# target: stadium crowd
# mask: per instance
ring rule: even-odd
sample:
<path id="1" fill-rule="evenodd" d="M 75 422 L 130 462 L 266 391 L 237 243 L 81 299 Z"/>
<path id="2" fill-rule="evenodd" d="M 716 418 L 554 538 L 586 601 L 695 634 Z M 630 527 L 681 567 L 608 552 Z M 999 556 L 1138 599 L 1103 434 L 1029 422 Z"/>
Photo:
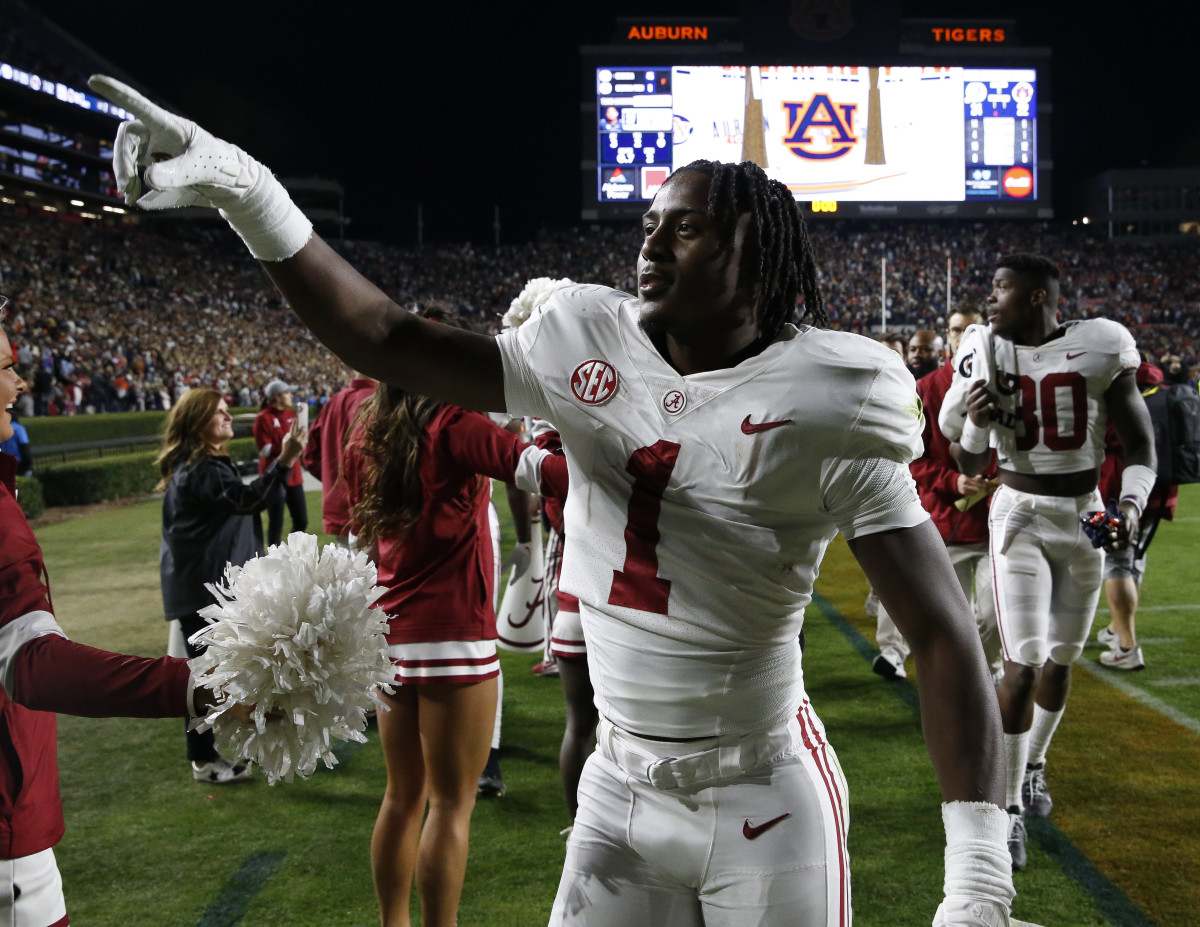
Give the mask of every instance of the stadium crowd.
<path id="1" fill-rule="evenodd" d="M 300 397 L 319 404 L 348 380 L 348 371 L 295 319 L 260 269 L 223 226 L 194 222 L 80 222 L 10 206 L 0 211 L 0 291 L 12 298 L 10 331 L 19 367 L 31 386 L 29 415 L 168 408 L 188 387 L 214 386 L 236 406 L 258 406 L 264 385 L 275 377 L 300 386 Z M 1171 355 L 1178 355 L 1184 376 L 1195 383 L 1200 359 L 1193 343 L 1200 333 L 1200 283 L 1192 273 L 1195 244 L 1110 242 L 1091 229 L 1046 223 L 854 223 L 834 221 L 815 224 L 812 232 L 832 327 L 867 333 L 879 331 L 881 278 L 885 258 L 890 328 L 942 330 L 946 313 L 947 260 L 954 302 L 980 302 L 989 290 L 993 257 L 1011 250 L 1029 250 L 1061 256 L 1064 318 L 1109 317 L 1128 326 L 1149 358 L 1166 366 Z M 592 225 L 544 231 L 533 242 L 495 247 L 464 244 L 415 247 L 354 241 L 341 246 L 348 259 L 402 304 L 435 297 L 450 301 L 471 327 L 490 332 L 526 281 L 537 276 L 567 277 L 633 291 L 634 227 Z"/>

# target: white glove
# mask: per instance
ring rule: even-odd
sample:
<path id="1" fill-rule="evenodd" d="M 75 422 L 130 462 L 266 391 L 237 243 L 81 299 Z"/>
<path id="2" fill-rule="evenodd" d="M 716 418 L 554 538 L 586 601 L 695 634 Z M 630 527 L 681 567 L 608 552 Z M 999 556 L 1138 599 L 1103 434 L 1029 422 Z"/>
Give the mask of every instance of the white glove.
<path id="1" fill-rule="evenodd" d="M 89 78 L 90 88 L 137 117 L 120 125 L 114 146 L 114 175 L 127 204 L 155 210 L 195 205 L 218 208 L 257 260 L 278 261 L 294 256 L 312 237 L 313 227 L 269 170 L 236 146 L 215 137 L 191 121 L 164 110 L 124 83 L 101 74 Z M 143 195 L 137 167 L 145 167 L 144 180 L 152 191 Z"/>
<path id="2" fill-rule="evenodd" d="M 524 575 L 529 568 L 532 560 L 532 542 L 518 542 L 514 546 L 502 565 L 502 574 L 512 568 L 511 583 Z"/>

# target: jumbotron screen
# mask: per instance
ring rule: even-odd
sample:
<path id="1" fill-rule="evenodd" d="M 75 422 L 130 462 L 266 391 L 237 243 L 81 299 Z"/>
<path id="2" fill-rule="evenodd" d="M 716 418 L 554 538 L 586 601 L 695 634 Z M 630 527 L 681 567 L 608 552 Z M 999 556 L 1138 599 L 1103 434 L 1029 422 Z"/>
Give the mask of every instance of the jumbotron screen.
<path id="1" fill-rule="evenodd" d="M 675 66 L 598 67 L 595 72 L 596 126 L 596 203 L 600 215 L 619 215 L 649 201 L 672 170 L 694 160 L 754 161 L 817 211 L 857 215 L 1032 215 L 1038 213 L 1038 81 L 1035 69 L 992 67 Z"/>

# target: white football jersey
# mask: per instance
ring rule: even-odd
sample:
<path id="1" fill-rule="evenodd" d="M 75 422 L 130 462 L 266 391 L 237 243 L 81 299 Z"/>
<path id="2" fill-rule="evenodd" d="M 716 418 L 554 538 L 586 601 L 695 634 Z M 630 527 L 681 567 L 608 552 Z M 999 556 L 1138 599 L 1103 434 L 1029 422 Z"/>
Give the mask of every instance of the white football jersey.
<path id="1" fill-rule="evenodd" d="M 862 336 L 789 325 L 766 350 L 732 368 L 682 376 L 662 358 L 640 326 L 637 299 L 601 286 L 581 286 L 560 290 L 517 331 L 499 335 L 509 411 L 552 420 L 561 432 L 571 481 L 565 512 L 568 536 L 560 586 L 579 598 L 599 707 L 614 723 L 629 730 L 662 737 L 696 737 L 769 726 L 794 715 L 802 695 L 797 637 L 824 551 L 839 529 L 848 537 L 918 524 L 926 519 L 906 464 L 921 451 L 922 416 L 911 376 L 894 352 Z"/>
<path id="2" fill-rule="evenodd" d="M 953 441 L 960 437 L 967 414 L 966 396 L 972 382 L 983 378 L 1000 399 L 1000 408 L 989 429 L 989 444 L 996 449 L 999 467 L 1025 474 L 1065 474 L 1098 467 L 1103 460 L 1107 410 L 1103 396 L 1119 374 L 1140 364 L 1134 339 L 1125 327 L 1106 318 L 1065 322 L 1057 336 L 1036 347 L 1017 345 L 992 333 L 989 325 L 968 327 L 954 361 L 955 371 L 938 419 L 942 432 Z"/>

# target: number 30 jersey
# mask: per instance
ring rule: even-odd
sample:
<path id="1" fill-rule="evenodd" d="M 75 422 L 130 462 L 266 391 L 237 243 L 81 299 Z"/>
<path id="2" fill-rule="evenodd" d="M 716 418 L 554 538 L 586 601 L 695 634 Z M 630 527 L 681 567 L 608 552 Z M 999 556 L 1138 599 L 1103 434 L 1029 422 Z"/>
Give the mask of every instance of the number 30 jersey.
<path id="1" fill-rule="evenodd" d="M 570 477 L 561 588 L 579 598 L 598 705 L 609 719 L 628 730 L 668 738 L 699 737 L 769 727 L 794 715 L 803 695 L 797 637 L 824 551 L 839 529 L 848 537 L 918 524 L 926 519 L 906 464 L 921 451 L 922 417 L 912 378 L 894 352 L 859 335 L 790 326 L 764 351 L 732 368 L 681 376 L 662 358 L 640 326 L 638 300 L 603 286 L 560 289 L 516 331 L 499 335 L 509 414 L 535 415 L 555 423 L 562 437 Z"/>
<path id="2" fill-rule="evenodd" d="M 1103 460 L 1107 411 L 1103 395 L 1123 371 L 1137 368 L 1140 360 L 1133 337 L 1121 324 L 1103 318 L 1066 322 L 1054 337 L 1038 346 L 1017 345 L 992 333 L 989 326 L 969 326 L 954 361 L 955 371 L 938 420 L 943 432 L 951 441 L 959 439 L 967 413 L 967 393 L 975 380 L 985 379 L 999 400 L 999 408 L 990 427 L 989 444 L 996 449 L 1000 468 L 1027 474 L 1066 474 L 1097 467 Z"/>

